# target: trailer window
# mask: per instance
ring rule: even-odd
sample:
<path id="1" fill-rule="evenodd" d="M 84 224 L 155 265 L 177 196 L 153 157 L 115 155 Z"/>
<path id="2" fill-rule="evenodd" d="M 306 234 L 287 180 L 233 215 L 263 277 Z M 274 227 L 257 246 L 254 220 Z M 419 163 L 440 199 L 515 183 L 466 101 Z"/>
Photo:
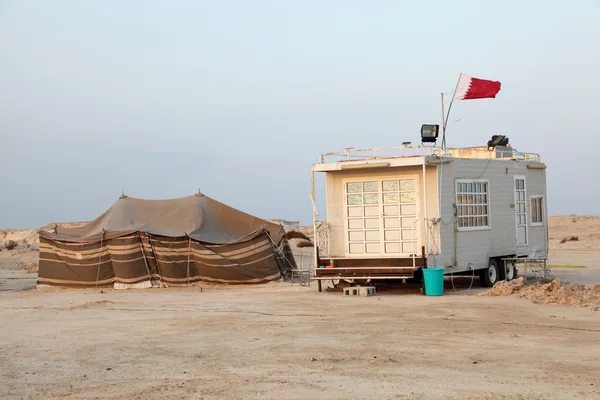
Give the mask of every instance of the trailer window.
<path id="1" fill-rule="evenodd" d="M 486 180 L 456 180 L 456 206 L 457 222 L 459 230 L 469 230 L 486 229 L 490 227 L 489 208 L 489 182 Z"/>
<path id="2" fill-rule="evenodd" d="M 543 225 L 544 219 L 543 196 L 531 196 L 531 221 L 532 225 Z"/>

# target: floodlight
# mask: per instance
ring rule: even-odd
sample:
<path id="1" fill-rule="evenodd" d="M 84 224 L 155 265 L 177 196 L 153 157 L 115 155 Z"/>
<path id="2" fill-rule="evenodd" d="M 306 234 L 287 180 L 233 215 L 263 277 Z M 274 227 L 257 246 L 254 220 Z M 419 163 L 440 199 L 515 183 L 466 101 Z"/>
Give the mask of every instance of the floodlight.
<path id="1" fill-rule="evenodd" d="M 495 147 L 500 146 L 507 146 L 509 142 L 509 139 L 504 135 L 493 135 L 491 139 L 488 142 L 488 150 L 490 151 L 494 149 Z"/>
<path id="2" fill-rule="evenodd" d="M 421 132 L 421 137 L 422 143 L 428 142 L 430 143 L 434 143 L 437 141 L 439 130 L 439 125 L 435 124 L 437 125 L 422 125 Z"/>

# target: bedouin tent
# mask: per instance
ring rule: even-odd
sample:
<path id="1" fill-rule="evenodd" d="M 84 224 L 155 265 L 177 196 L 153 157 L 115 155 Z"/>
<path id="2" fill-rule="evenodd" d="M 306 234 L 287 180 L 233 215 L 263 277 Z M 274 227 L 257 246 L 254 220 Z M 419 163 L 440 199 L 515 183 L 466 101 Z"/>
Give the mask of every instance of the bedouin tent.
<path id="1" fill-rule="evenodd" d="M 123 196 L 107 211 L 96 219 L 79 227 L 65 227 L 57 226 L 51 231 L 40 230 L 40 253 L 38 285 L 93 287 L 110 286 L 117 288 L 163 286 L 201 282 L 237 284 L 260 283 L 287 278 L 295 263 L 288 244 L 284 237 L 283 227 L 240 211 L 199 193 L 195 195 L 170 200 L 146 200 Z"/>

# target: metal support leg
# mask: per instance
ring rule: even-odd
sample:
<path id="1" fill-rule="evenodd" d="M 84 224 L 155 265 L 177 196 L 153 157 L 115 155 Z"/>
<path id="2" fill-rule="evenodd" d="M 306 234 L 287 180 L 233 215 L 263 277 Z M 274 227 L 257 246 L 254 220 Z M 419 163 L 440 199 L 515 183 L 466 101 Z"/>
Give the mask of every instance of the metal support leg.
<path id="1" fill-rule="evenodd" d="M 318 291 L 321 292 L 322 292 L 322 285 L 321 280 L 318 280 Z"/>

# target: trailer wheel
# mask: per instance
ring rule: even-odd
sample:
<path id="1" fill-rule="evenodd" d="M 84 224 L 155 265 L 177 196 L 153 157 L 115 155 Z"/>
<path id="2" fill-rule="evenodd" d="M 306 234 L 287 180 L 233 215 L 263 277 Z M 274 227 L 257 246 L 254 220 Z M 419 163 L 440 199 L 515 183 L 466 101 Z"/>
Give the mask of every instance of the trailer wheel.
<path id="1" fill-rule="evenodd" d="M 505 280 L 510 281 L 516 278 L 517 274 L 516 266 L 514 262 L 506 262 L 505 267 Z"/>
<path id="2" fill-rule="evenodd" d="M 494 286 L 494 284 L 498 282 L 499 278 L 499 271 L 496 260 L 490 259 L 489 263 L 487 268 L 481 270 L 480 274 L 480 278 L 482 286 L 486 287 L 490 287 Z"/>

